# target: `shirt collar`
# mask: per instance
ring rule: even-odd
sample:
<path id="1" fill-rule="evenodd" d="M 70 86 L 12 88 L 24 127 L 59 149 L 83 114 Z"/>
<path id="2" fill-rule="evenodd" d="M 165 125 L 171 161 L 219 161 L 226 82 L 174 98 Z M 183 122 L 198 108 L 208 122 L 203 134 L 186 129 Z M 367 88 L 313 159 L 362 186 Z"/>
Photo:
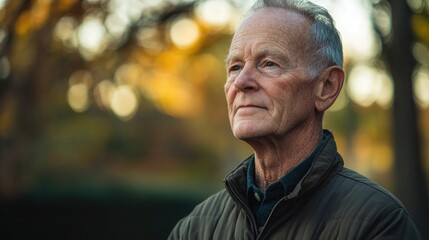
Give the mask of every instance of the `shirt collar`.
<path id="1" fill-rule="evenodd" d="M 323 134 L 322 141 L 305 160 L 293 168 L 277 181 L 273 183 L 268 186 L 265 192 L 267 194 L 274 193 L 278 194 L 279 185 L 283 188 L 282 195 L 285 196 L 292 192 L 299 181 L 301 180 L 311 167 L 313 161 L 316 157 L 323 147 L 327 142 L 330 133 L 324 132 Z M 252 155 L 249 162 L 247 174 L 247 195 L 253 197 L 255 192 L 262 193 L 256 185 L 255 180 L 255 159 L 254 155 Z"/>

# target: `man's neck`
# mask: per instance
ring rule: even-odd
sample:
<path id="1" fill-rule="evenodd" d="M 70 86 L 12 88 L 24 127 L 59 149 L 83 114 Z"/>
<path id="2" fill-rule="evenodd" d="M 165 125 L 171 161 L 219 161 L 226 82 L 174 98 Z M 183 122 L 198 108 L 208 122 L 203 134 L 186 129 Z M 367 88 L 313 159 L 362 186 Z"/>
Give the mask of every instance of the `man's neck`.
<path id="1" fill-rule="evenodd" d="M 255 178 L 257 186 L 263 191 L 265 190 L 267 186 L 281 178 L 281 177 L 308 157 L 322 140 L 322 136 L 321 131 L 315 131 L 310 134 L 296 134 L 296 136 L 289 136 L 288 138 L 281 141 L 271 141 L 270 144 L 264 144 L 264 146 L 254 147 L 255 153 Z"/>

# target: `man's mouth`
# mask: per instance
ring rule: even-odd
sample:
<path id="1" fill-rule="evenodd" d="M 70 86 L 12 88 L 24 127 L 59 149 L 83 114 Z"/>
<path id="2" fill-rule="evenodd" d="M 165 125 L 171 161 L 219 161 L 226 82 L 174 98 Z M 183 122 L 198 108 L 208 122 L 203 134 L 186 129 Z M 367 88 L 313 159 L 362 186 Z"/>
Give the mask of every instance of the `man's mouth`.
<path id="1" fill-rule="evenodd" d="M 242 111 L 251 111 L 261 109 L 267 109 L 264 107 L 256 105 L 249 104 L 247 105 L 242 105 L 237 107 L 235 112 Z"/>

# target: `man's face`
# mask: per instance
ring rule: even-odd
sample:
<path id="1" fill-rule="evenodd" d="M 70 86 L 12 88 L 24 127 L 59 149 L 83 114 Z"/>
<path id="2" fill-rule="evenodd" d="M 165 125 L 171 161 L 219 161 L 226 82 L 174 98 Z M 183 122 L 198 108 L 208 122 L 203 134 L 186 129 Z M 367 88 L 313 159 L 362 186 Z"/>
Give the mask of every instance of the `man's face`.
<path id="1" fill-rule="evenodd" d="M 308 59 L 306 50 L 308 46 L 310 25 L 304 17 L 294 12 L 275 8 L 265 8 L 255 12 L 242 23 L 233 38 L 227 60 L 227 81 L 225 85 L 225 91 L 231 127 L 235 137 L 244 140 L 251 140 L 278 137 L 282 138 L 292 131 L 304 128 L 310 124 L 314 124 L 316 111 L 315 107 L 314 82 L 309 79 L 306 69 L 305 59 Z"/>

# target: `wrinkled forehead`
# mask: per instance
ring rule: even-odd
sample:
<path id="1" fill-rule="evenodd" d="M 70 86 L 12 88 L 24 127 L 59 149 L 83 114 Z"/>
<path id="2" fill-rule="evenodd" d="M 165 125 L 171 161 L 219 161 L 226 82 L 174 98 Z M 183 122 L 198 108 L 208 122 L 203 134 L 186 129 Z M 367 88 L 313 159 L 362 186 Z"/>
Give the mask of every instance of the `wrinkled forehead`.
<path id="1" fill-rule="evenodd" d="M 300 35 L 300 34 L 304 34 L 309 32 L 311 26 L 310 22 L 306 17 L 299 13 L 293 10 L 278 8 L 269 7 L 265 8 L 259 9 L 249 15 L 243 19 L 236 31 L 234 35 L 235 35 L 243 31 L 247 31 L 251 30 L 258 31 L 262 31 L 267 28 L 276 28 L 281 31 L 285 31 Z"/>
<path id="2" fill-rule="evenodd" d="M 297 52 L 301 54 L 307 49 L 310 42 L 310 23 L 308 19 L 295 11 L 278 8 L 262 8 L 247 16 L 241 23 L 237 29 L 232 39 L 229 52 L 232 53 L 251 42 L 258 42 L 262 45 L 271 45 L 282 48 L 284 52 Z"/>

